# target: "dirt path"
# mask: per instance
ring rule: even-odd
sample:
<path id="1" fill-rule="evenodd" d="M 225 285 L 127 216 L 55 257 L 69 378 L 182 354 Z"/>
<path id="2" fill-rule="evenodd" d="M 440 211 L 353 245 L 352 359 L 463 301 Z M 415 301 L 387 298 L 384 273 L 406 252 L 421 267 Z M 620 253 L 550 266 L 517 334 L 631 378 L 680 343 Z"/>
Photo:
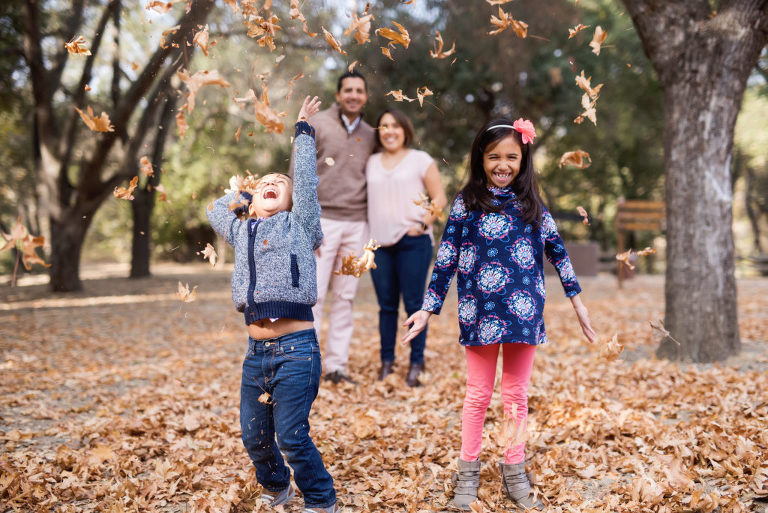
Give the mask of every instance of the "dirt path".
<path id="1" fill-rule="evenodd" d="M 260 504 L 260 491 L 238 436 L 239 373 L 245 340 L 241 317 L 231 308 L 228 268 L 212 270 L 206 265 L 156 265 L 152 279 L 127 280 L 124 265 L 84 268 L 85 291 L 72 295 L 54 295 L 28 277 L 15 289 L 0 285 L 0 511 L 250 511 Z M 551 342 L 539 350 L 531 385 L 528 457 L 551 511 L 713 511 L 767 511 L 766 503 L 755 500 L 768 486 L 768 279 L 739 282 L 740 323 L 744 351 L 722 365 L 674 365 L 651 358 L 655 343 L 647 321 L 663 317 L 663 280 L 659 277 L 639 277 L 620 294 L 611 276 L 581 280 L 594 323 L 606 339 L 617 332 L 625 350 L 619 361 L 606 361 L 581 339 L 569 305 L 550 276 L 546 320 Z M 449 468 L 458 455 L 464 375 L 463 356 L 457 341 L 455 294 L 429 328 L 427 386 L 411 390 L 403 384 L 408 354 L 399 349 L 397 373 L 383 382 L 374 381 L 378 368 L 377 307 L 368 275 L 361 280 L 350 369 L 360 386 L 323 385 L 313 409 L 312 434 L 334 478 L 344 511 L 443 511 L 450 498 Z M 509 505 L 501 495 L 495 463 L 500 455 L 494 429 L 502 422 L 500 398 L 495 396 L 488 417 L 481 494 L 485 511 L 500 511 Z M 175 295 L 178 281 L 197 286 L 197 301 L 183 304 Z M 299 498 L 286 511 L 299 511 Z"/>

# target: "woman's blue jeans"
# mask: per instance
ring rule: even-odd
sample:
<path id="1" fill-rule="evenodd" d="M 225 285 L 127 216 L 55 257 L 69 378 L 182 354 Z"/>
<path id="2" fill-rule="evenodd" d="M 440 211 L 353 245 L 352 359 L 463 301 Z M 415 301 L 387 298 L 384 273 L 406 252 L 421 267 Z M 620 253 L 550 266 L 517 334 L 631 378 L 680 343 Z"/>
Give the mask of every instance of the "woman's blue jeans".
<path id="1" fill-rule="evenodd" d="M 320 454 L 310 437 L 309 412 L 318 392 L 321 369 L 321 359 L 315 329 L 307 329 L 275 338 L 258 340 L 249 337 L 248 352 L 243 363 L 241 387 L 240 418 L 243 443 L 255 467 L 258 481 L 269 492 L 278 492 L 290 485 L 290 473 L 285 464 L 281 450 L 294 472 L 294 481 L 303 494 L 306 507 L 329 507 L 337 502 L 332 478 L 325 468 Z M 265 392 L 270 395 L 266 403 L 258 400 Z"/>
<path id="2" fill-rule="evenodd" d="M 379 314 L 379 327 L 381 343 L 381 361 L 395 361 L 396 334 L 398 326 L 398 311 L 401 294 L 406 312 L 409 316 L 421 309 L 432 252 L 432 243 L 428 235 L 412 236 L 406 235 L 393 245 L 379 248 L 375 254 L 376 268 L 371 270 L 372 278 L 380 309 Z M 423 364 L 427 332 L 426 328 L 411 341 L 410 364 Z"/>

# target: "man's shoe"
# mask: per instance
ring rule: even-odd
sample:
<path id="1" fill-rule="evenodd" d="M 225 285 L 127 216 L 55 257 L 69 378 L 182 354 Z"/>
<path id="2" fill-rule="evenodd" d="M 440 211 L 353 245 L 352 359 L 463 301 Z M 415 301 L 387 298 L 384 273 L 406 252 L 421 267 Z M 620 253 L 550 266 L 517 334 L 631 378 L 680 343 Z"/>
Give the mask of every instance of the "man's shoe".
<path id="1" fill-rule="evenodd" d="M 357 381 L 354 380 L 345 374 L 338 370 L 325 374 L 324 379 L 330 381 L 335 384 L 338 384 L 343 381 L 356 385 Z"/>
<path id="2" fill-rule="evenodd" d="M 407 373 L 406 382 L 407 386 L 412 387 L 420 386 L 421 384 L 420 380 L 418 379 L 420 375 L 424 370 L 425 367 L 424 364 L 411 364 Z"/>
<path id="3" fill-rule="evenodd" d="M 393 370 L 394 362 L 392 361 L 382 361 L 381 368 L 378 377 L 378 381 L 384 380 L 386 377 L 394 372 Z"/>
<path id="4" fill-rule="evenodd" d="M 261 497 L 262 501 L 262 504 L 270 508 L 274 508 L 285 504 L 295 496 L 295 489 L 290 483 L 287 488 L 279 492 L 263 492 Z"/>

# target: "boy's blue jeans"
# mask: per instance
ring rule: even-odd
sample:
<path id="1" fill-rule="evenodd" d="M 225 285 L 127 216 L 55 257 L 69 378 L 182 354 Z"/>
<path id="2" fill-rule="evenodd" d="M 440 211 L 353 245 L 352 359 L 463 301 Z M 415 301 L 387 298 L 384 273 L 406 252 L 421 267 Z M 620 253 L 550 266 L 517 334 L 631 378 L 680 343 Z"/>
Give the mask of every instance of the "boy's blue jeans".
<path id="1" fill-rule="evenodd" d="M 240 419 L 243 443 L 255 467 L 258 481 L 269 492 L 278 492 L 290 485 L 290 473 L 284 462 L 282 451 L 293 470 L 296 484 L 303 494 L 306 507 L 329 507 L 337 502 L 332 478 L 326 469 L 320 455 L 309 434 L 310 428 L 308 419 L 311 406 L 318 392 L 321 369 L 321 358 L 315 330 L 309 329 L 270 339 L 255 340 L 249 337 L 248 352 L 243 363 L 241 388 Z M 270 395 L 268 403 L 258 402 L 264 391 Z"/>
<path id="2" fill-rule="evenodd" d="M 371 274 L 379 306 L 379 327 L 381 343 L 381 361 L 395 361 L 396 334 L 398 326 L 398 311 L 401 294 L 407 315 L 409 316 L 421 309 L 432 252 L 432 243 L 428 235 L 411 236 L 405 235 L 395 245 L 378 248 L 375 255 L 376 268 L 371 270 Z M 410 364 L 423 364 L 427 332 L 426 328 L 410 342 L 411 347 Z"/>

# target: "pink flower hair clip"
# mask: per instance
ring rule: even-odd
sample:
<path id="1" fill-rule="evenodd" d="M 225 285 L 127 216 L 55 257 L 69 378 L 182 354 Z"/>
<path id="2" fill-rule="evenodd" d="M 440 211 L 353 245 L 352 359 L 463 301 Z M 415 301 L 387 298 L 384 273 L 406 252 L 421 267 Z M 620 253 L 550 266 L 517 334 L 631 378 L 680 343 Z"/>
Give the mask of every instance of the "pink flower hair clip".
<path id="1" fill-rule="evenodd" d="M 525 144 L 533 142 L 536 135 L 535 129 L 533 123 L 529 120 L 525 120 L 522 118 L 518 118 L 513 124 L 513 128 L 521 134 L 522 138 L 522 142 Z"/>

